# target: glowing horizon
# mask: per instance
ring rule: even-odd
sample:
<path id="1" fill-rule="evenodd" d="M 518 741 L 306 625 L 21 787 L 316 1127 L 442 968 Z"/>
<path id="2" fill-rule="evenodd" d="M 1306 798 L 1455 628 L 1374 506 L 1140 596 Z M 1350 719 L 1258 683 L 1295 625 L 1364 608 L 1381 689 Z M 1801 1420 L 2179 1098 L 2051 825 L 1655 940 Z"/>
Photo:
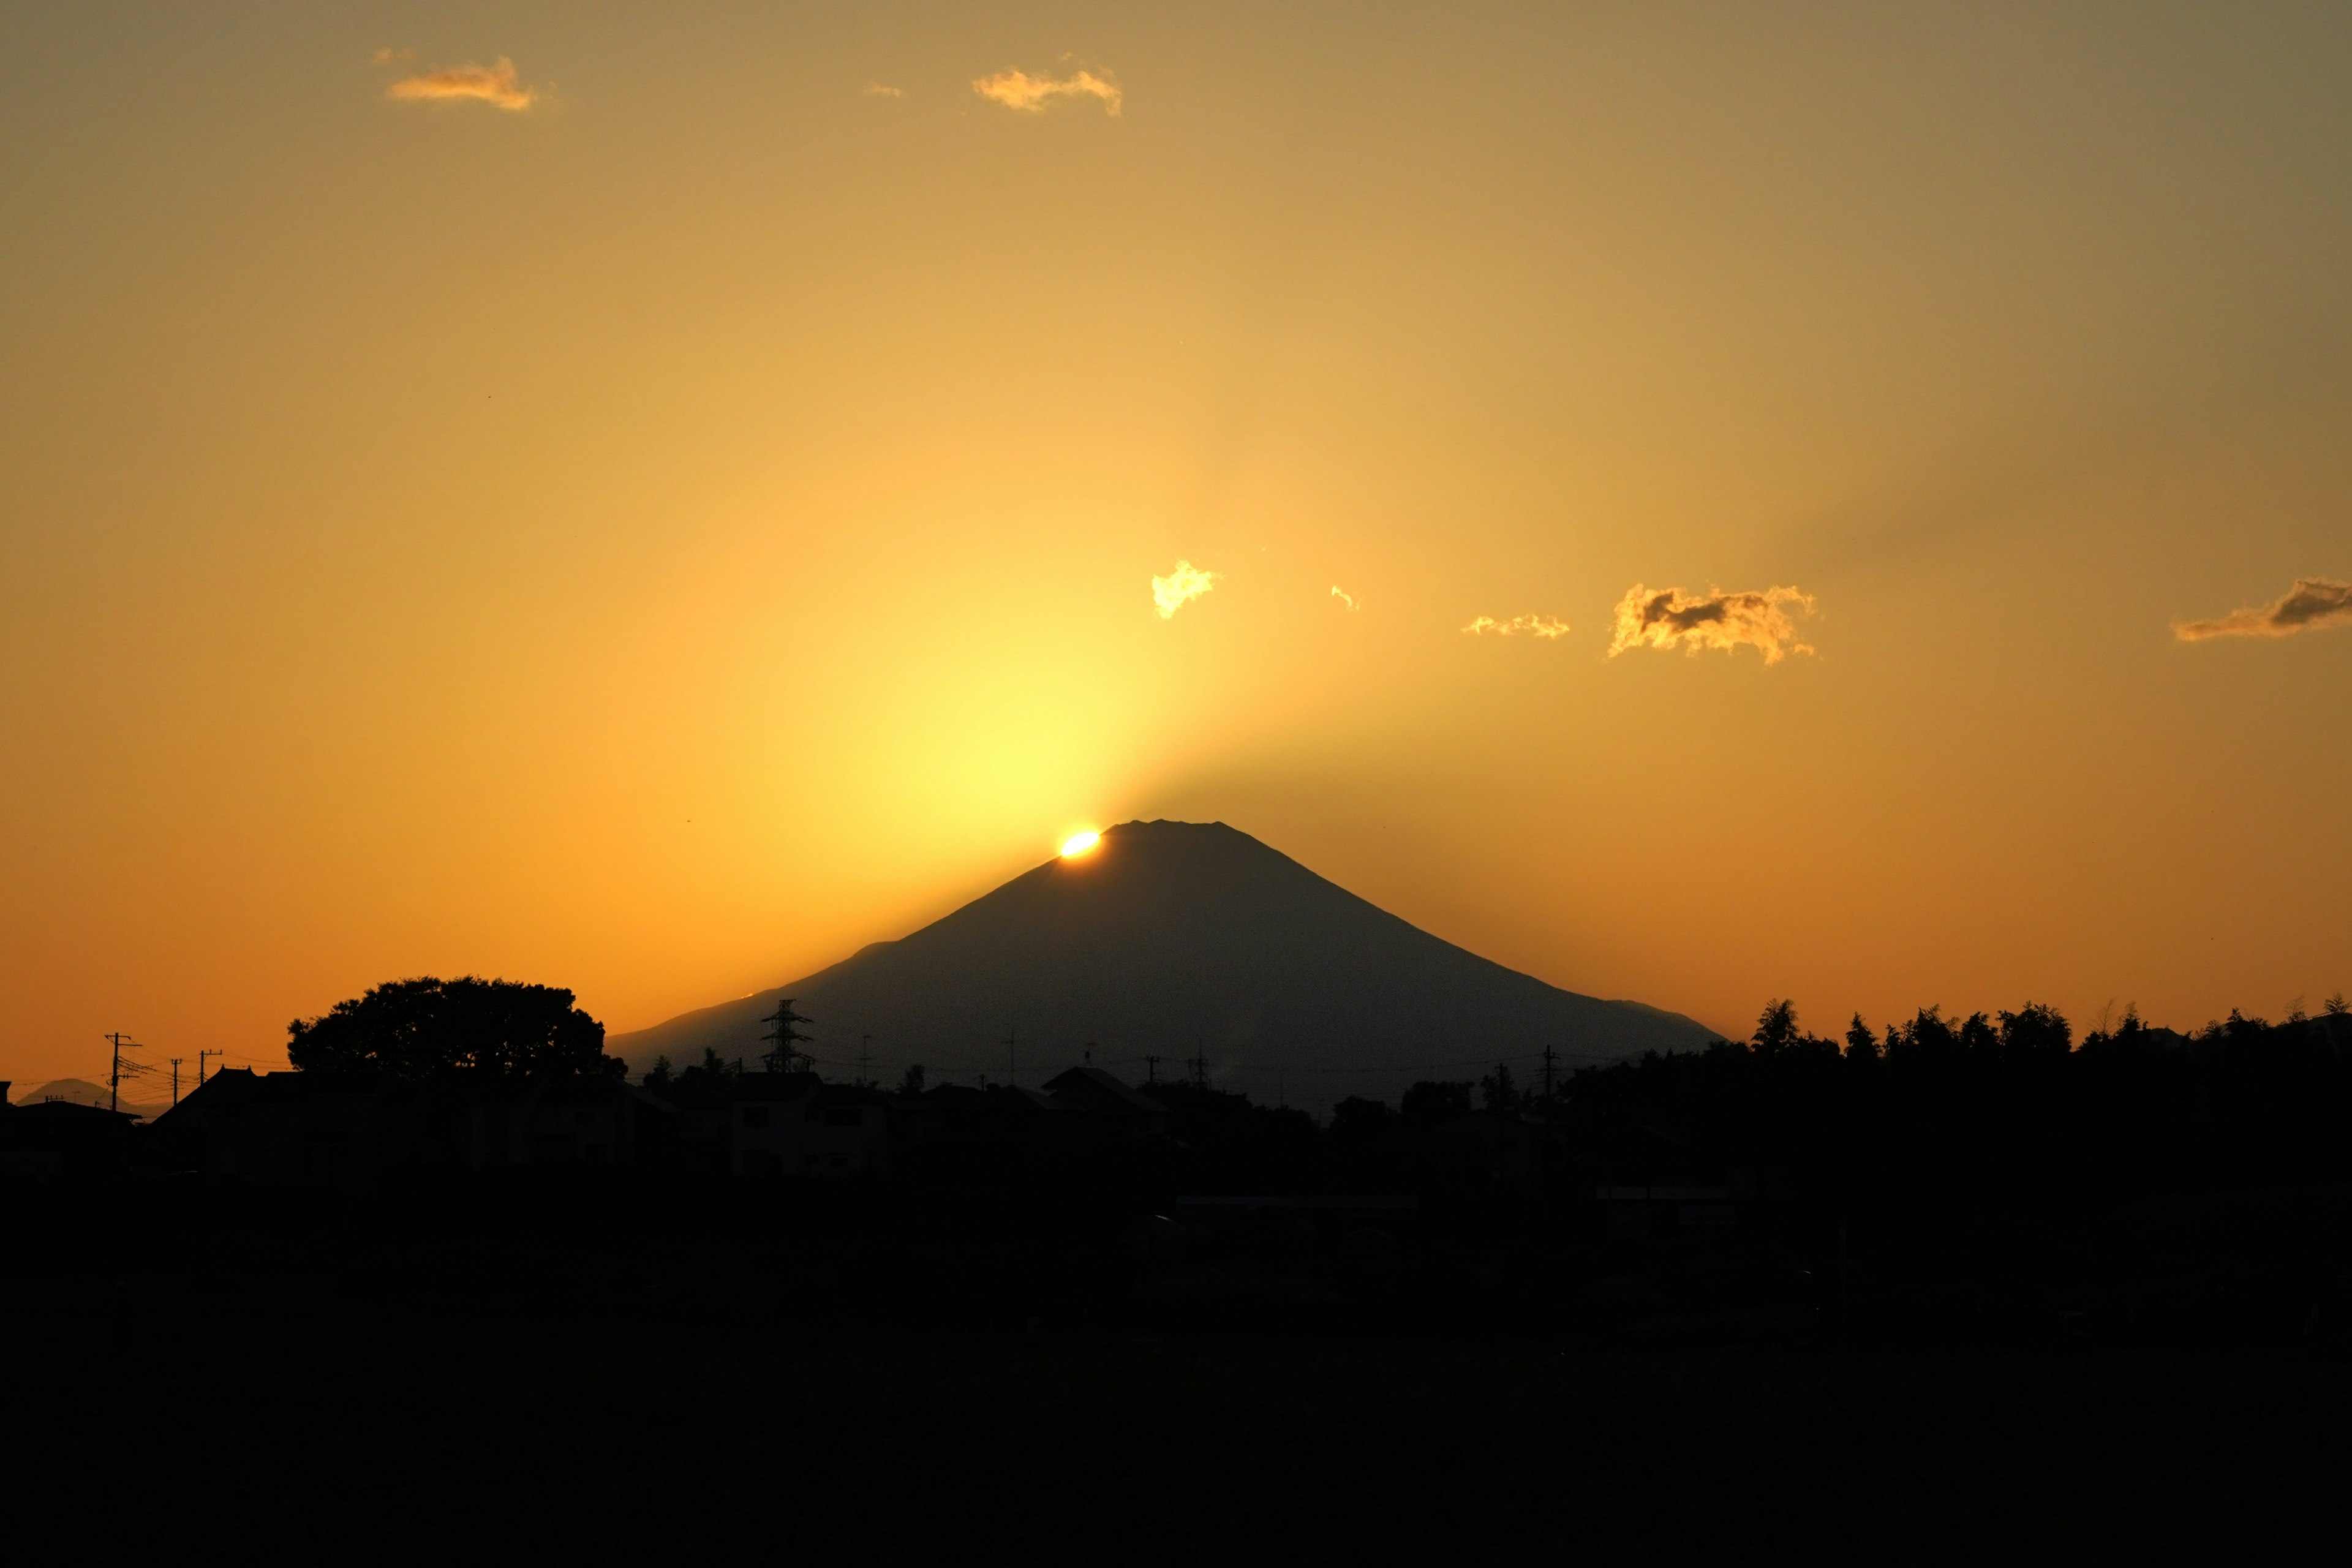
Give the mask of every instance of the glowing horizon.
<path id="1" fill-rule="evenodd" d="M 2315 871 L 2350 850 L 2352 544 L 2347 542 L 2352 98 L 2315 67 L 2352 44 L 2341 7 L 1853 11 L 1811 4 L 1708 17 L 1581 6 L 1366 15 L 1201 8 L 1010 20 L 929 0 L 899 12 L 578 8 L 355 22 L 323 10 L 231 26 L 130 0 L 116 7 L 33 6 L 9 33 L 0 368 L 0 1079 L 95 1079 L 110 1030 L 173 1057 L 281 1061 L 287 1023 L 399 976 L 477 973 L 565 986 L 615 1033 L 811 973 L 1024 874 L 1076 821 L 1224 820 L 1422 929 L 1548 982 L 1745 1031 L 1770 996 L 1829 1023 L 2049 1003 L 2189 1026 L 2352 987 L 2352 915 Z"/>

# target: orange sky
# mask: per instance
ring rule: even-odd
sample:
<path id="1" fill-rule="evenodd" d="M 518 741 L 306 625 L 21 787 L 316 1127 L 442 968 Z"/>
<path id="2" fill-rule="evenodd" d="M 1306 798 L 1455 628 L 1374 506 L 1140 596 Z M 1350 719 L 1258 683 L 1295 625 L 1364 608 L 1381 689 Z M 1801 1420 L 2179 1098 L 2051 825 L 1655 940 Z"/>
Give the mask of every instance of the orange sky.
<path id="1" fill-rule="evenodd" d="M 816 17 L 742 5 L 89 5 L 0 14 L 0 1077 L 96 1076 L 110 1028 L 169 1055 L 279 1062 L 285 1022 L 394 975 L 469 971 L 565 984 L 616 1030 L 787 979 L 924 921 L 1045 857 L 1075 827 L 1159 816 L 1228 821 L 1433 931 L 1571 989 L 1654 1002 L 1740 1033 L 1768 995 L 1793 995 L 1809 1024 L 2048 999 L 2085 1019 L 2112 999 L 2178 1026 L 2352 986 L 2350 626 L 2184 641 L 2171 628 L 2351 577 L 2352 17 L 2339 6 L 859 6 Z M 1777 648 L 1612 647 L 1616 605 L 1631 589 L 1800 593 Z M 1214 582 L 1163 618 L 1151 586 L 1183 562 Z"/>

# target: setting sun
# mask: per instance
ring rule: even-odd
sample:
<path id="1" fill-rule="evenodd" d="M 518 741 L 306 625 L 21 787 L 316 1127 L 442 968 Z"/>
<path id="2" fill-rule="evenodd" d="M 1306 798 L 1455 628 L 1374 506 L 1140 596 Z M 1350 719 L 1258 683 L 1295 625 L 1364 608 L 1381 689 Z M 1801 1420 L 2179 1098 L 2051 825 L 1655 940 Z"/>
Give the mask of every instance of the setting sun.
<path id="1" fill-rule="evenodd" d="M 1100 834 L 1093 830 L 1085 830 L 1072 836 L 1061 845 L 1060 854 L 1065 858 L 1071 858 L 1084 855 L 1095 848 L 1100 838 Z"/>

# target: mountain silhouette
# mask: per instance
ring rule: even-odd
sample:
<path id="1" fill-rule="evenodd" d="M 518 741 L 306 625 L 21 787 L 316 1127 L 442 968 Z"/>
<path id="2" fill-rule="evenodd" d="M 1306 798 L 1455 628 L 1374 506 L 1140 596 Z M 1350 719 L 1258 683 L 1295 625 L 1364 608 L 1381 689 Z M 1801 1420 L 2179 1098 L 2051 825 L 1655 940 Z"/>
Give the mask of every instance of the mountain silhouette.
<path id="1" fill-rule="evenodd" d="M 784 995 L 813 1020 L 814 1055 L 834 1066 L 853 1061 L 867 1036 L 877 1079 L 919 1061 L 934 1082 L 982 1074 L 1034 1085 L 1083 1057 L 1141 1079 L 1150 1055 L 1171 1075 L 1199 1053 L 1213 1082 L 1263 1098 L 1322 1103 L 1351 1094 L 1391 1095 L 1417 1078 L 1472 1078 L 1498 1060 L 1557 1049 L 1562 1066 L 1590 1065 L 1656 1050 L 1700 1048 L 1718 1037 L 1692 1019 L 1633 1002 L 1604 1001 L 1559 989 L 1440 940 L 1331 883 L 1256 839 L 1224 825 L 1153 820 L 1110 827 L 1088 855 L 1049 860 L 908 937 L 875 944 L 804 979 L 612 1038 L 607 1048 L 641 1072 L 660 1054 L 682 1067 L 709 1049 L 752 1065 L 761 1050 L 762 1019 Z M 1524 1084 L 1538 1064 L 1522 1061 L 1513 1070 Z"/>
<path id="2" fill-rule="evenodd" d="M 110 1106 L 110 1092 L 105 1086 L 77 1079 L 64 1079 L 50 1081 L 30 1089 L 13 1093 L 12 1103 L 18 1105 L 32 1105 L 52 1100 L 104 1108 Z M 168 1104 L 152 1105 L 136 1103 L 126 1094 L 119 1106 L 122 1111 L 151 1120 L 167 1108 Z"/>

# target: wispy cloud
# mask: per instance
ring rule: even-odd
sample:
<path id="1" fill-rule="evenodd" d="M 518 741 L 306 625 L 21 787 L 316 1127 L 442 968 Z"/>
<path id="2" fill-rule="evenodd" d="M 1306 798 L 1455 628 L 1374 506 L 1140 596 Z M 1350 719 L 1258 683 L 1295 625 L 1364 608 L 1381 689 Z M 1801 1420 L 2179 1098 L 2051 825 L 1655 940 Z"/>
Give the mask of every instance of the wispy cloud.
<path id="1" fill-rule="evenodd" d="M 1331 595 L 1342 601 L 1346 608 L 1351 612 L 1360 608 L 1359 601 L 1335 584 L 1329 590 Z"/>
<path id="2" fill-rule="evenodd" d="M 1779 662 L 1789 653 L 1811 654 L 1814 649 L 1795 639 L 1795 629 L 1782 605 L 1795 605 L 1801 614 L 1811 610 L 1815 599 L 1792 586 L 1775 586 L 1760 592 L 1727 593 L 1713 589 L 1704 595 L 1688 595 L 1679 588 L 1653 590 L 1638 583 L 1630 588 L 1615 608 L 1615 631 L 1609 657 L 1640 646 L 1668 649 L 1679 645 L 1693 654 L 1703 648 L 1732 649 L 1742 644 L 1757 647 L 1768 665 Z"/>
<path id="3" fill-rule="evenodd" d="M 1155 575 L 1151 581 L 1154 600 L 1160 618 L 1170 619 L 1179 608 L 1211 591 L 1220 574 L 1192 567 L 1189 561 L 1180 559 L 1171 573 L 1164 576 Z"/>
<path id="4" fill-rule="evenodd" d="M 404 48 L 399 49 L 384 47 L 376 50 L 372 58 L 377 66 L 392 66 L 414 60 L 416 57 L 415 50 Z"/>
<path id="5" fill-rule="evenodd" d="M 905 96 L 904 89 L 876 81 L 868 83 L 862 90 L 866 95 L 899 99 Z"/>
<path id="6" fill-rule="evenodd" d="M 1491 634 L 1506 637 L 1525 634 L 1544 639 L 1557 638 L 1565 635 L 1571 629 L 1568 623 L 1554 618 L 1534 614 L 1524 614 L 1505 621 L 1481 615 L 1462 628 L 1463 633 L 1475 636 Z"/>
<path id="7" fill-rule="evenodd" d="M 530 109 L 538 99 L 538 89 L 520 84 L 512 60 L 501 56 L 492 66 L 467 65 L 432 70 L 393 82 L 386 89 L 386 98 L 401 101 L 480 101 L 513 112 Z M 390 64 L 412 56 L 382 49 L 376 58 L 379 64 Z"/>
<path id="8" fill-rule="evenodd" d="M 2290 592 L 2266 606 L 2243 607 L 2218 619 L 2175 621 L 2172 630 L 2180 640 L 2195 641 L 2221 637 L 2287 637 L 2301 631 L 2352 623 L 2352 583 L 2323 578 L 2299 578 Z"/>
<path id="9" fill-rule="evenodd" d="M 1083 68 L 1067 77 L 1033 76 L 1021 70 L 1010 69 L 973 80 L 972 87 L 980 95 L 1018 112 L 1042 113 L 1055 99 L 1091 97 L 1099 100 L 1109 117 L 1120 116 L 1124 95 L 1115 82 Z"/>

